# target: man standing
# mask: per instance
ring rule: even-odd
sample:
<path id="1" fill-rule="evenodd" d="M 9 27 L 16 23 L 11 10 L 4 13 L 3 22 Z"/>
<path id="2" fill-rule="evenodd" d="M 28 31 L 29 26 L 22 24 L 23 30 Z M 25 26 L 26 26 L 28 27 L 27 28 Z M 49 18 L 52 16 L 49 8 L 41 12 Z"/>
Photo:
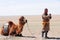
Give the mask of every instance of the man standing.
<path id="1" fill-rule="evenodd" d="M 51 14 L 48 14 L 48 10 L 49 9 L 45 8 L 44 13 L 42 16 L 43 21 L 42 22 L 43 27 L 42 32 L 42 37 L 44 37 L 44 32 L 45 34 L 45 38 L 49 38 L 48 37 L 47 35 L 50 28 L 49 25 L 50 27 L 49 23 L 50 25 Z"/>

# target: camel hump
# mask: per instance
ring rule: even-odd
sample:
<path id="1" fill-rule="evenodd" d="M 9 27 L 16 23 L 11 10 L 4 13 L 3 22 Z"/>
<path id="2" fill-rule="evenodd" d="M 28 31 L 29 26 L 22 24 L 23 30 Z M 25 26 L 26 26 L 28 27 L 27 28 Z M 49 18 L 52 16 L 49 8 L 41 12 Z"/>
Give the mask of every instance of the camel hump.
<path id="1" fill-rule="evenodd" d="M 6 23 L 4 25 L 4 32 L 7 33 L 8 29 L 8 25 L 10 24 Z"/>
<path id="2" fill-rule="evenodd" d="M 6 25 L 10 25 L 7 23 L 3 24 Z"/>

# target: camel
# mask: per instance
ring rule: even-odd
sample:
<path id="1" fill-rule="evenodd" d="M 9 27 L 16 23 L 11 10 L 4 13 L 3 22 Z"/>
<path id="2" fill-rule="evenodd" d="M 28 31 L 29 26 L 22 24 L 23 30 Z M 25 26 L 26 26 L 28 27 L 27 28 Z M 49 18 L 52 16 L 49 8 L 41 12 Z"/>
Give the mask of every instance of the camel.
<path id="1" fill-rule="evenodd" d="M 9 21 L 5 24 L 3 26 L 1 30 L 1 35 L 6 35 L 4 36 L 9 35 L 20 36 L 18 35 L 22 36 L 21 32 L 23 31 L 23 28 L 26 23 L 27 23 L 27 19 L 24 18 L 26 17 L 22 16 L 19 18 L 19 22 L 17 26 L 14 22 L 10 21 Z"/>

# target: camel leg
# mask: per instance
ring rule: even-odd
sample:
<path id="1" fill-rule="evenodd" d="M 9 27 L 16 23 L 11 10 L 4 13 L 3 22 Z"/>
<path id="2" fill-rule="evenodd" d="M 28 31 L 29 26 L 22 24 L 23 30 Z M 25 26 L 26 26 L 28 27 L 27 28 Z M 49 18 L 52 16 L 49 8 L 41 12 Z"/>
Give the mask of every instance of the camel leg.
<path id="1" fill-rule="evenodd" d="M 13 29 L 14 28 L 10 28 L 9 33 L 9 35 L 12 35 Z"/>
<path id="2" fill-rule="evenodd" d="M 16 36 L 18 36 L 22 37 L 23 36 L 21 32 L 23 31 L 21 30 L 17 30 L 16 32 Z"/>

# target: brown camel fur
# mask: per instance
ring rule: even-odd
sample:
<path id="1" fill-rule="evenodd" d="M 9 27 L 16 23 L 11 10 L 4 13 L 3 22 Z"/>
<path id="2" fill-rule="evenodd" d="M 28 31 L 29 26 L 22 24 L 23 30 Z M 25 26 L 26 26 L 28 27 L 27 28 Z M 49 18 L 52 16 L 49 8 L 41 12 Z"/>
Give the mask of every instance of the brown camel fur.
<path id="1" fill-rule="evenodd" d="M 23 17 L 25 16 L 21 16 L 19 19 L 19 24 L 17 25 L 15 24 L 11 21 L 8 22 L 8 26 L 7 31 L 8 29 L 7 33 L 4 33 L 4 26 L 2 27 L 1 34 L 4 35 L 16 35 L 14 36 L 19 35 L 20 35 L 23 30 L 23 28 L 25 24 L 26 22 L 27 24 L 27 20 Z"/>

